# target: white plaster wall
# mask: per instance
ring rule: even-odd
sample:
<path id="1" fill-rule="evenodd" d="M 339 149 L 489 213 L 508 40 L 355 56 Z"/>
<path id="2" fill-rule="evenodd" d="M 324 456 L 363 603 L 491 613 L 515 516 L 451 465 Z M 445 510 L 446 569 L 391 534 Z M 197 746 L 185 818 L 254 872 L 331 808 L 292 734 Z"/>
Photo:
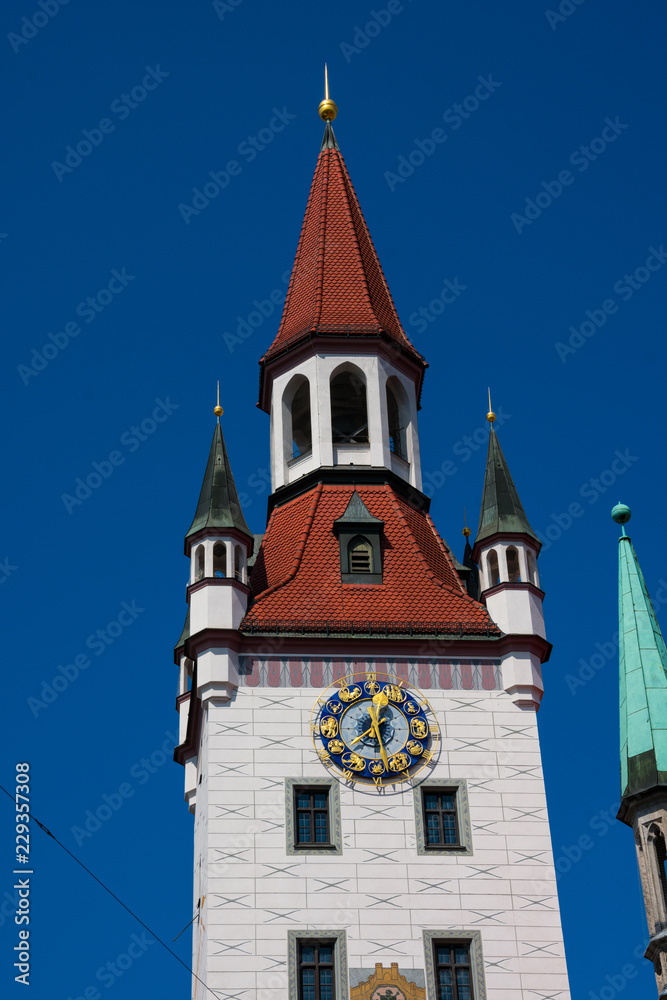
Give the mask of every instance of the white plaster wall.
<path id="1" fill-rule="evenodd" d="M 226 628 L 237 629 L 245 613 L 247 606 L 248 595 L 237 588 L 233 582 L 208 585 L 204 585 L 190 594 L 190 634 L 193 635 L 205 628 Z"/>
<path id="2" fill-rule="evenodd" d="M 486 596 L 486 606 L 494 622 L 500 627 L 503 632 L 510 634 L 535 634 L 546 638 L 542 601 L 536 594 L 524 589 L 514 589 L 514 585 L 508 584 L 508 588 Z"/>
<path id="3" fill-rule="evenodd" d="M 194 829 L 193 906 L 193 914 L 198 914 L 193 924 L 193 947 L 192 970 L 206 984 L 208 975 L 207 964 L 209 947 L 207 935 L 209 901 L 207 897 L 209 881 L 208 869 L 211 850 L 209 823 L 210 798 L 209 781 L 209 742 L 210 728 L 205 705 L 201 742 L 197 764 L 197 790 Z M 204 1000 L 211 995 L 193 976 L 192 994 L 193 1000 Z M 203 898 L 203 905 L 198 905 Z"/>
<path id="4" fill-rule="evenodd" d="M 426 692 L 441 728 L 441 750 L 436 768 L 427 770 L 430 777 L 467 779 L 472 823 L 473 857 L 421 857 L 416 852 L 412 787 L 385 793 L 340 784 L 344 851 L 341 856 L 287 856 L 285 847 L 284 776 L 319 777 L 330 774 L 316 757 L 308 728 L 319 689 L 239 688 L 233 702 L 209 704 L 208 749 L 204 751 L 204 781 L 197 791 L 196 852 L 203 847 L 204 823 L 208 817 L 206 904 L 208 986 L 224 995 L 240 994 L 244 1000 L 288 1000 L 286 958 L 287 929 L 346 928 L 349 966 L 373 969 L 375 962 L 424 969 L 422 929 L 474 929 L 481 930 L 488 1000 L 542 1000 L 545 995 L 567 1000 L 569 995 L 535 712 L 517 707 L 506 692 L 432 690 Z"/>

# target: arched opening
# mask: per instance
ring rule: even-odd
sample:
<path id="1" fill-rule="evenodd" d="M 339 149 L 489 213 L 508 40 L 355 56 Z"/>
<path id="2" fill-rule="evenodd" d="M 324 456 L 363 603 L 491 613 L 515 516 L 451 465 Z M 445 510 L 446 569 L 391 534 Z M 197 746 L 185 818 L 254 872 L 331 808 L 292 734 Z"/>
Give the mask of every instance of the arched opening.
<path id="1" fill-rule="evenodd" d="M 394 375 L 387 380 L 386 386 L 389 444 L 391 452 L 402 459 L 407 460 L 407 426 L 409 418 L 402 387 L 398 379 Z"/>
<path id="2" fill-rule="evenodd" d="M 213 576 L 217 578 L 223 578 L 227 576 L 226 565 L 226 545 L 222 542 L 216 542 L 213 549 Z"/>
<path id="3" fill-rule="evenodd" d="M 306 376 L 297 376 L 290 383 L 285 393 L 286 413 L 285 411 L 286 451 L 288 460 L 293 460 L 312 453 L 312 430 L 310 400 L 310 384 Z"/>
<path id="4" fill-rule="evenodd" d="M 242 573 L 243 563 L 242 550 L 240 545 L 236 545 L 234 549 L 234 575 L 235 579 L 242 582 Z"/>
<path id="5" fill-rule="evenodd" d="M 374 572 L 373 565 L 373 555 L 371 543 L 367 539 L 362 536 L 357 536 L 350 541 L 348 545 L 348 560 L 349 572 L 353 574 L 371 574 Z"/>
<path id="6" fill-rule="evenodd" d="M 203 579 L 205 574 L 205 549 L 203 545 L 199 545 L 196 550 L 195 555 L 195 580 L 199 581 Z"/>
<path id="7" fill-rule="evenodd" d="M 334 444 L 366 444 L 369 440 L 365 382 L 359 373 L 345 370 L 333 377 L 330 384 L 331 404 L 332 438 Z"/>
<path id="8" fill-rule="evenodd" d="M 659 826 L 655 823 L 650 827 L 648 841 L 652 843 L 655 854 L 655 864 L 657 872 L 658 880 L 662 894 L 663 906 L 667 912 L 667 872 L 666 868 L 667 858 L 667 849 L 664 836 Z"/>
<path id="9" fill-rule="evenodd" d="M 508 572 L 508 578 L 509 582 L 520 582 L 521 580 L 518 551 L 514 546 L 510 546 L 506 551 L 507 566 Z"/>
<path id="10" fill-rule="evenodd" d="M 536 586 L 539 586 L 539 580 L 538 576 L 535 556 L 531 550 L 527 550 L 527 560 L 529 580 Z"/>
<path id="11" fill-rule="evenodd" d="M 488 582 L 490 587 L 494 586 L 500 583 L 500 579 L 498 559 L 495 549 L 491 549 L 487 556 L 487 574 Z"/>

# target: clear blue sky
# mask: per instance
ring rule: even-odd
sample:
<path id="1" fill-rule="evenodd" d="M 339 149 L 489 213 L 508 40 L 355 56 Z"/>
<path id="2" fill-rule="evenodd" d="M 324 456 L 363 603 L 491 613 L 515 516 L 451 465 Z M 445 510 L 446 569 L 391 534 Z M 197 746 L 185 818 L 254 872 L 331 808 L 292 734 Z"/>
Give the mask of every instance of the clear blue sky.
<path id="1" fill-rule="evenodd" d="M 572 14 L 548 18 L 543 6 L 423 0 L 371 4 L 342 0 L 335 4 L 240 2 L 86 4 L 6 0 L 0 13 L 5 147 L 0 249 L 5 305 L 2 386 L 6 414 L 0 596 L 5 614 L 3 784 L 11 784 L 17 759 L 32 762 L 33 812 L 169 942 L 192 918 L 192 821 L 182 801 L 182 770 L 159 750 L 176 730 L 176 672 L 170 653 L 183 625 L 187 567 L 181 543 L 194 511 L 212 433 L 215 380 L 221 380 L 226 440 L 249 524 L 258 532 L 265 526 L 269 419 L 256 408 L 258 359 L 276 333 L 279 313 L 247 320 L 279 288 L 291 266 L 322 132 L 317 113 L 325 58 L 339 111 L 336 132 L 406 330 L 429 363 L 422 403 L 420 444 L 437 526 L 460 555 L 463 504 L 475 527 L 483 483 L 485 387 L 492 386 L 500 438 L 532 526 L 550 540 L 540 559 L 548 634 L 554 645 L 539 719 L 573 997 L 590 1000 L 629 964 L 638 970 L 623 992 L 629 1000 L 653 994 L 652 967 L 633 954 L 646 935 L 631 830 L 603 818 L 619 800 L 616 633 L 616 528 L 608 515 L 619 498 L 633 507 L 631 528 L 650 592 L 667 602 L 664 442 L 665 173 L 665 8 L 655 3 L 561 3 Z M 44 835 L 33 827 L 33 1000 L 77 998 L 142 930 Z M 189 975 L 155 943 L 101 994 L 118 1000 L 149 994 L 175 1000 L 189 995 Z M 28 702 L 80 655 L 91 663 L 36 716 Z M 124 784 L 130 795 L 96 833 L 77 844 L 73 830 Z M 10 884 L 13 807 L 2 804 L 3 893 Z M 79 505 L 62 499 L 96 467 L 107 475 Z M 3 977 L 14 995 L 9 959 L 16 927 L 0 926 Z M 192 214 L 194 189 L 212 183 L 210 171 L 226 186 Z M 108 646 L 87 645 L 132 602 Z M 446 279 L 460 292 L 440 309 Z M 189 963 L 190 933 L 174 946 Z M 588 847 L 567 870 L 580 837 Z"/>

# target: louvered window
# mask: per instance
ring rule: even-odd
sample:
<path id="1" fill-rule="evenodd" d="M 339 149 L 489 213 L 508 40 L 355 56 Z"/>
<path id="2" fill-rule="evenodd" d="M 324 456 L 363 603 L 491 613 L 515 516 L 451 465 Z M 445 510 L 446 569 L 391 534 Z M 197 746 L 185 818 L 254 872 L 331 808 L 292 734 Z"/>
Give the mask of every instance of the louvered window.
<path id="1" fill-rule="evenodd" d="M 372 548 L 370 542 L 363 538 L 357 537 L 350 542 L 348 551 L 349 555 L 349 572 L 353 574 L 369 574 L 373 573 Z"/>

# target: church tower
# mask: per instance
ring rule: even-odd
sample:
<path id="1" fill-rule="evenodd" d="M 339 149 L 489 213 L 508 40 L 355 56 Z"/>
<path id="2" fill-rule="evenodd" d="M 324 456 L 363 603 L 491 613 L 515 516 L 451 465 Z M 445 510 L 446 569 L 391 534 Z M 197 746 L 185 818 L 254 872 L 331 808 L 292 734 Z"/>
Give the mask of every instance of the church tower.
<path id="1" fill-rule="evenodd" d="M 632 543 L 624 528 L 631 516 L 630 508 L 619 503 L 612 510 L 612 519 L 622 526 L 619 541 L 619 647 L 621 758 L 621 805 L 617 817 L 633 829 L 650 941 L 644 955 L 654 966 L 659 996 L 667 996 L 667 879 L 665 866 L 667 857 L 667 651 Z"/>
<path id="2" fill-rule="evenodd" d="M 275 337 L 260 362 L 260 406 L 270 417 L 272 487 L 267 528 L 255 541 L 242 515 L 220 424 L 216 426 L 197 511 L 185 543 L 191 566 L 188 619 L 175 651 L 180 671 L 180 742 L 174 757 L 185 766 L 185 797 L 195 821 L 194 876 L 193 998 L 203 1000 L 209 988 L 228 1000 L 530 1000 L 569 997 L 536 720 L 542 689 L 541 664 L 548 659 L 536 565 L 539 544 L 526 519 L 498 442 L 492 432 L 475 557 L 481 561 L 481 601 L 470 551 L 463 567 L 437 532 L 421 485 L 418 410 L 426 363 L 404 332 L 332 128 L 337 106 L 326 95 L 319 112 L 326 123 L 281 321 Z"/>

